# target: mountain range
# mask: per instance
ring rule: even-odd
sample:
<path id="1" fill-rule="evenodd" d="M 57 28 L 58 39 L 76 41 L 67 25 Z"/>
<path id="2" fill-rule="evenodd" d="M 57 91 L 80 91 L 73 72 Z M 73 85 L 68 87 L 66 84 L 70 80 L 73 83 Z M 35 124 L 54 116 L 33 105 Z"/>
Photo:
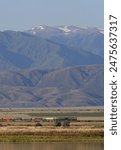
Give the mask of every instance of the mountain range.
<path id="1" fill-rule="evenodd" d="M 103 55 L 104 51 L 104 39 L 103 30 L 95 28 L 88 28 L 83 29 L 78 27 L 72 26 L 60 26 L 56 27 L 42 26 L 38 26 L 23 32 L 15 31 L 6 31 L 0 32 L 0 107 L 66 107 L 89 106 L 98 106 L 103 105 L 103 84 L 104 80 L 103 69 L 103 63 L 104 59 Z"/>
<path id="2" fill-rule="evenodd" d="M 38 26 L 26 31 L 24 31 L 32 35 L 35 35 L 45 39 L 47 39 L 51 41 L 56 42 L 56 43 L 65 45 L 73 48 L 81 53 L 82 51 L 82 50 L 93 53 L 94 54 L 99 55 L 103 57 L 104 55 L 104 38 L 103 29 L 93 28 L 81 28 L 74 26 L 59 26 L 55 27 L 45 26 Z"/>
<path id="3" fill-rule="evenodd" d="M 95 106 L 102 106 L 103 104 L 103 65 L 85 65 L 87 66 L 72 67 L 61 69 L 49 70 L 51 71 L 43 70 L 28 70 L 19 72 L 15 71 L 8 71 L 0 72 L 0 107 L 68 107 Z"/>

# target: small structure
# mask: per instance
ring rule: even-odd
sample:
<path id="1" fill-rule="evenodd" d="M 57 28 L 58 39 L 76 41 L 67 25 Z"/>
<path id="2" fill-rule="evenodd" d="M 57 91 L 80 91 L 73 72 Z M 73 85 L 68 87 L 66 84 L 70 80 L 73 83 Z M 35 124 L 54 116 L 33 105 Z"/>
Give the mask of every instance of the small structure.
<path id="1" fill-rule="evenodd" d="M 22 122 L 22 118 L 14 118 L 13 121 L 18 122 Z"/>
<path id="2" fill-rule="evenodd" d="M 32 122 L 32 118 L 22 118 L 22 121 L 25 122 Z"/>
<path id="3" fill-rule="evenodd" d="M 66 117 L 67 118 L 63 117 L 60 117 L 62 118 L 56 118 L 54 121 L 54 126 L 58 126 L 69 127 L 70 125 L 70 119 Z"/>
<path id="4" fill-rule="evenodd" d="M 55 117 L 47 117 L 43 119 L 46 121 L 51 122 L 55 120 L 57 118 Z"/>
<path id="5" fill-rule="evenodd" d="M 35 122 L 39 122 L 43 120 L 42 118 L 34 118 L 33 121 Z"/>

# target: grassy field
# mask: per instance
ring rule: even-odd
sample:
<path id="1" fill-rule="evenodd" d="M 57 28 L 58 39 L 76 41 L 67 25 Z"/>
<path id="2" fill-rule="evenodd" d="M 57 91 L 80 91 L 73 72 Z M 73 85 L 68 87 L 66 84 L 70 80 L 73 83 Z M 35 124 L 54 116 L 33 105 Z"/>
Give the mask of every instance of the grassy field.
<path id="1" fill-rule="evenodd" d="M 82 128 L 78 128 L 70 127 L 69 129 L 65 128 L 53 128 L 37 127 L 23 127 L 17 126 L 19 127 L 2 127 L 0 131 L 0 141 L 1 143 L 5 142 L 9 142 L 9 143 L 13 142 L 17 143 L 32 142 L 89 142 L 103 142 L 103 129 L 101 128 L 86 128 L 88 127 Z"/>
<path id="2" fill-rule="evenodd" d="M 25 109 L 21 108 L 17 109 L 13 108 L 14 109 L 10 108 L 9 109 L 5 108 L 7 109 L 2 109 L 1 107 L 0 112 L 0 117 L 41 117 L 45 116 L 47 117 L 64 116 L 69 116 L 67 117 L 71 116 L 78 117 L 76 116 L 81 117 L 90 117 L 88 116 L 97 117 L 102 117 L 104 116 L 103 112 L 104 114 L 103 108 L 97 107 L 90 107 L 80 108 L 76 107 L 78 108 L 27 108 Z"/>
<path id="3" fill-rule="evenodd" d="M 33 117 L 31 118 L 42 117 L 77 117 L 80 119 L 77 121 L 71 121 L 69 127 L 55 127 L 53 121 L 47 122 L 41 122 L 42 126 L 36 126 L 36 122 L 11 122 L 13 121 L 0 122 L 0 142 L 2 143 L 6 143 L 6 142 L 10 143 L 39 142 L 91 142 L 103 142 L 104 133 L 103 108 L 77 108 L 75 109 L 71 108 L 65 109 L 55 108 L 47 109 L 43 109 L 37 108 L 39 109 L 32 108 L 34 109 L 0 109 L 0 118 L 4 118 L 21 117 L 28 118 Z"/>

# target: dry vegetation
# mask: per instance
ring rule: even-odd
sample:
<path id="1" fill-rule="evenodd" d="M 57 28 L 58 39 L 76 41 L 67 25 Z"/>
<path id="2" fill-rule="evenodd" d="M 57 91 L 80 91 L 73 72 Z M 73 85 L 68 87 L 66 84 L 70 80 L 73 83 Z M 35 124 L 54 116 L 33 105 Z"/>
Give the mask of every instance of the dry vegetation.
<path id="1" fill-rule="evenodd" d="M 36 122 L 0 122 L 0 142 L 17 142 L 15 143 L 24 142 L 93 142 L 103 142 L 103 138 L 104 134 L 103 127 L 104 122 L 103 121 L 103 116 L 100 115 L 100 113 L 99 114 L 99 116 L 93 117 L 87 116 L 81 117 L 80 121 L 74 122 L 73 121 L 70 123 L 70 127 L 54 127 L 53 122 L 41 122 L 42 126 L 36 126 Z M 16 115 L 16 117 L 19 115 L 24 116 L 31 117 L 30 114 L 33 114 L 33 117 L 36 117 L 36 113 L 38 116 L 39 112 L 41 117 L 42 114 L 46 114 L 55 112 L 57 113 L 59 111 L 59 113 L 70 113 L 73 111 L 70 109 L 64 110 L 58 110 L 54 111 L 50 110 L 38 110 L 40 109 L 34 110 L 20 110 L 22 109 L 17 110 L 13 109 L 15 110 L 11 110 L 7 111 L 8 110 L 1 111 L 0 116 L 4 115 L 7 117 L 11 115 L 15 117 Z M 84 112 L 88 115 L 89 111 L 91 113 L 100 112 L 103 114 L 103 110 L 101 109 L 87 109 L 85 110 L 80 110 L 83 114 Z M 74 110 L 74 111 L 79 113 L 79 111 L 79 110 Z"/>

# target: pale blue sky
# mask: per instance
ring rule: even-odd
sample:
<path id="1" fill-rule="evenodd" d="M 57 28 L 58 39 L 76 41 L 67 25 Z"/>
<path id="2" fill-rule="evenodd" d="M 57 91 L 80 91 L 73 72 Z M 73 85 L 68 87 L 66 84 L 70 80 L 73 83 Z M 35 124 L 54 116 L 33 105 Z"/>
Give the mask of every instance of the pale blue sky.
<path id="1" fill-rule="evenodd" d="M 58 25 L 73 25 L 81 27 L 96 27 L 103 28 L 104 18 L 104 11 L 103 0 L 0 0 L 0 30 L 25 30 L 30 28 L 34 26 L 43 25 L 57 26 Z"/>

